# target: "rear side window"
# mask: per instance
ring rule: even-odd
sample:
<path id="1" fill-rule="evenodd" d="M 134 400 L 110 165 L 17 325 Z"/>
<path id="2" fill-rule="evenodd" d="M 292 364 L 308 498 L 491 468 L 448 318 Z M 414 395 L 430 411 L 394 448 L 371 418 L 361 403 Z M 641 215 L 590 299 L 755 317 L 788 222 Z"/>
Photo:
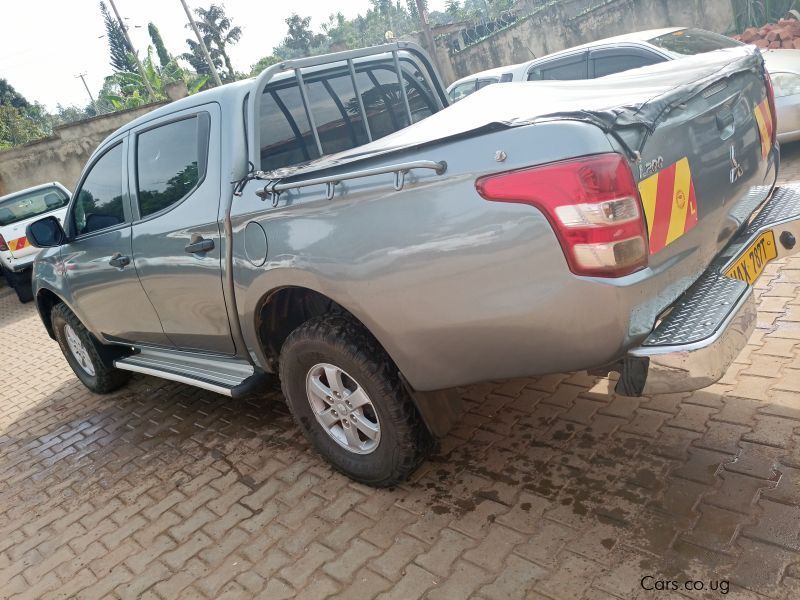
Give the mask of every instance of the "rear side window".
<path id="1" fill-rule="evenodd" d="M 654 55 L 650 56 L 618 53 L 602 56 L 597 56 L 593 58 L 594 72 L 594 77 L 601 77 L 612 74 L 626 71 L 632 69 L 654 64 L 664 60 Z"/>
<path id="2" fill-rule="evenodd" d="M 725 36 L 701 29 L 690 28 L 688 29 L 680 30 L 650 39 L 649 43 L 672 52 L 683 55 L 693 55 L 742 45 L 742 43 Z"/>
<path id="3" fill-rule="evenodd" d="M 477 82 L 477 89 L 481 89 L 488 86 L 498 82 L 498 78 L 489 78 L 485 79 L 479 79 Z"/>
<path id="4" fill-rule="evenodd" d="M 137 194 L 141 217 L 145 217 L 165 209 L 179 202 L 195 189 L 202 177 L 205 164 L 205 143 L 201 143 L 201 118 L 196 115 L 189 118 L 167 124 L 145 131 L 137 136 L 136 168 L 137 186 Z"/>
<path id="5" fill-rule="evenodd" d="M 78 235 L 89 233 L 118 225 L 125 222 L 123 203 L 123 152 L 121 142 L 109 150 L 93 165 L 84 180 L 81 188 L 77 195 L 73 215 L 75 230 Z"/>
<path id="6" fill-rule="evenodd" d="M 317 129 L 323 154 L 334 154 L 369 142 L 364 121 L 365 116 L 373 139 L 378 139 L 410 125 L 396 73 L 392 65 L 372 64 L 356 67 L 356 83 L 366 115 L 362 115 L 360 104 L 347 69 L 304 77 L 309 110 Z M 268 86 L 262 97 L 260 112 L 261 170 L 271 170 L 313 160 L 320 156 L 300 90 L 293 79 L 290 83 Z M 430 115 L 437 110 L 433 94 L 422 75 L 411 66 L 403 64 L 402 75 L 411 114 L 411 121 L 416 122 Z"/>
<path id="7" fill-rule="evenodd" d="M 476 82 L 477 81 L 473 80 L 468 82 L 463 83 L 456 86 L 451 90 L 449 94 L 451 102 L 456 102 L 462 99 L 471 94 L 475 91 L 476 87 Z"/>
<path id="8" fill-rule="evenodd" d="M 586 79 L 588 76 L 586 53 L 581 55 L 559 59 L 533 67 L 529 73 L 528 80 L 571 80 Z"/>

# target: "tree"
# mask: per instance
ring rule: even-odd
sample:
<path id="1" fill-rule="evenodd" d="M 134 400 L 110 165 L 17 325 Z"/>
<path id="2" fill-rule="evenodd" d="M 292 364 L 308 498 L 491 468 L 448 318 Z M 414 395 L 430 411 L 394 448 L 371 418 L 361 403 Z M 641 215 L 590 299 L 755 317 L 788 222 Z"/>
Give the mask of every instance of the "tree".
<path id="1" fill-rule="evenodd" d="M 34 106 L 22 110 L 9 104 L 1 104 L 0 109 L 0 150 L 27 143 L 46 136 L 50 134 L 52 130 L 48 122 L 37 118 L 37 115 L 32 115 L 27 112 Z"/>
<path id="2" fill-rule="evenodd" d="M 234 26 L 231 20 L 226 15 L 223 7 L 213 3 L 208 9 L 198 8 L 194 11 L 199 18 L 195 23 L 203 36 L 204 40 L 209 39 L 206 44 L 211 55 L 211 45 L 215 48 L 224 62 L 227 70 L 229 79 L 235 79 L 236 75 L 226 49 L 240 40 L 243 30 L 238 26 Z"/>
<path id="3" fill-rule="evenodd" d="M 301 17 L 296 13 L 294 13 L 285 20 L 288 27 L 287 35 L 283 42 L 283 46 L 287 48 L 293 56 L 299 56 L 304 57 L 312 54 L 312 48 L 317 47 L 324 41 L 325 36 L 320 34 L 316 35 L 311 31 L 310 26 L 311 17 Z"/>
<path id="4" fill-rule="evenodd" d="M 150 22 L 148 25 L 148 32 L 152 41 L 162 67 L 166 67 L 172 59 L 165 46 L 163 40 L 157 27 L 154 23 Z"/>
<path id="5" fill-rule="evenodd" d="M 101 0 L 100 7 L 106 30 L 106 36 L 108 41 L 110 57 L 110 64 L 115 72 L 137 72 L 137 67 L 135 62 L 133 49 L 128 45 L 125 35 L 119 22 L 110 14 L 106 5 Z"/>
<path id="6" fill-rule="evenodd" d="M 108 105 L 114 110 L 119 110 L 137 107 L 152 101 L 150 97 L 145 84 L 140 74 L 136 73 L 117 73 L 106 78 L 103 88 L 100 93 L 98 103 L 102 105 Z M 156 95 L 155 100 L 166 100 L 166 86 L 179 80 L 184 82 L 190 95 L 202 89 L 208 80 L 207 76 L 188 72 L 184 69 L 173 59 L 165 66 L 157 65 L 153 57 L 153 47 L 148 47 L 147 55 L 142 62 L 144 74 Z"/>
<path id="7" fill-rule="evenodd" d="M 30 103 L 8 83 L 6 79 L 0 79 L 0 105 L 7 106 L 11 106 L 18 109 L 24 109 L 29 107 Z"/>
<path id="8" fill-rule="evenodd" d="M 261 58 L 261 59 L 251 66 L 250 75 L 251 77 L 256 76 L 268 67 L 283 61 L 283 59 L 277 56 L 273 55 L 269 55 Z"/>
<path id="9" fill-rule="evenodd" d="M 459 0 L 446 0 L 445 7 L 446 12 L 451 16 L 455 18 L 461 18 L 461 6 Z"/>
<path id="10" fill-rule="evenodd" d="M 199 74 L 210 76 L 211 71 L 201 47 L 197 41 L 187 38 L 186 41 L 190 51 L 183 54 L 179 57 L 185 60 L 190 64 L 191 68 Z M 211 45 L 211 36 L 205 35 L 203 40 L 208 50 L 212 61 L 221 78 L 228 79 L 228 75 L 223 69 L 223 60 L 218 49 Z"/>

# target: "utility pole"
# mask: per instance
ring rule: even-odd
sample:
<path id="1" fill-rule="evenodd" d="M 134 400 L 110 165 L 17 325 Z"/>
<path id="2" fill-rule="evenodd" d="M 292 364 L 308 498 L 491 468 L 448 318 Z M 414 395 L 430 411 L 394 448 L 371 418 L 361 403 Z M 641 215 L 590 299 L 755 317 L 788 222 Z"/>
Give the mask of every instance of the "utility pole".
<path id="1" fill-rule="evenodd" d="M 210 54 L 191 14 L 191 12 L 185 0 L 181 0 L 181 3 L 185 11 L 190 24 L 197 38 L 199 44 L 209 67 L 216 86 L 221 86 L 222 84 L 215 66 L 211 58 Z"/>
<path id="2" fill-rule="evenodd" d="M 81 73 L 75 76 L 76 78 L 80 78 L 90 98 L 93 107 L 95 111 L 96 115 L 99 115 L 99 111 L 94 98 L 87 84 L 85 79 L 86 73 Z"/>
<path id="3" fill-rule="evenodd" d="M 415 0 L 418 12 L 423 34 L 427 48 L 433 62 L 439 73 L 441 73 L 441 68 L 439 63 L 434 40 L 428 19 L 426 0 Z"/>
<path id="4" fill-rule="evenodd" d="M 127 43 L 135 61 L 140 75 L 147 90 L 150 97 L 151 101 L 156 101 L 156 95 L 147 77 L 129 36 L 125 25 L 115 5 L 114 0 L 109 0 L 118 22 L 125 37 Z"/>

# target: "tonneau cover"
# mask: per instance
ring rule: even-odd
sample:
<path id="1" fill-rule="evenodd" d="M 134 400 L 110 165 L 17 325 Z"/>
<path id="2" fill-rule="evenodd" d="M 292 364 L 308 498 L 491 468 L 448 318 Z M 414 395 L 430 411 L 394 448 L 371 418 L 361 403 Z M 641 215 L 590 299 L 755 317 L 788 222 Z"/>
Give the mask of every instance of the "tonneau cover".
<path id="1" fill-rule="evenodd" d="M 593 80 L 499 83 L 484 88 L 461 101 L 411 126 L 368 144 L 306 163 L 265 173 L 260 178 L 283 179 L 340 166 L 369 158 L 428 145 L 461 136 L 473 135 L 480 132 L 564 119 L 589 122 L 616 136 L 632 153 L 639 150 L 660 119 L 675 107 L 707 89 L 713 83 L 746 71 L 762 71 L 764 61 L 756 47 L 742 46 L 688 57 L 640 68 Z M 623 140 L 619 135 L 632 129 L 639 131 L 633 142 L 629 135 Z"/>

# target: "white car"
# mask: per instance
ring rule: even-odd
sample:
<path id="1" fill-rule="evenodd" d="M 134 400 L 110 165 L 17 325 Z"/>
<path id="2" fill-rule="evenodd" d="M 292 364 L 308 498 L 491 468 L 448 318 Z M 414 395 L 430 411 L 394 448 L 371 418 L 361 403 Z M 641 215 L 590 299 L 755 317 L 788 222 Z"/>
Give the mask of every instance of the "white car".
<path id="1" fill-rule="evenodd" d="M 726 36 L 696 28 L 672 27 L 635 32 L 594 41 L 521 63 L 493 69 L 473 74 L 458 80 L 448 87 L 448 96 L 453 103 L 491 83 L 527 81 L 592 79 L 648 65 L 715 50 L 739 46 L 743 43 Z"/>
<path id="2" fill-rule="evenodd" d="M 762 50 L 765 64 L 773 82 L 778 125 L 777 138 L 779 142 L 784 143 L 800 141 L 800 50 L 786 49 L 776 49 L 774 50 Z"/>
<path id="3" fill-rule="evenodd" d="M 451 84 L 446 91 L 452 104 L 482 88 L 495 83 L 528 81 L 592 79 L 686 56 L 742 45 L 740 41 L 712 32 L 696 28 L 673 27 L 638 32 L 602 39 L 525 62 L 475 73 Z M 778 123 L 777 140 L 782 143 L 800 140 L 800 50 L 779 49 L 761 51 L 774 85 Z"/>
<path id="4" fill-rule="evenodd" d="M 59 182 L 51 182 L 0 197 L 0 267 L 9 285 L 14 288 L 20 301 L 25 302 L 32 300 L 31 279 L 32 267 L 35 257 L 39 251 L 28 242 L 25 232 L 28 224 L 46 215 L 54 216 L 63 223 L 71 193 Z"/>

